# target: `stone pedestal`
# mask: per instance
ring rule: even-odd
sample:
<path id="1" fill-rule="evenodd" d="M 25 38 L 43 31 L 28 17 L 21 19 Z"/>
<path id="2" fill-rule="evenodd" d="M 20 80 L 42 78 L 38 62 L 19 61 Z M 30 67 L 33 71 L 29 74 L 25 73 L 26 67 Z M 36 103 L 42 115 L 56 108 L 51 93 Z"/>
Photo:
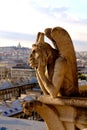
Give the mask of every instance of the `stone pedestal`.
<path id="1" fill-rule="evenodd" d="M 40 98 L 39 96 L 38 102 L 40 102 L 43 104 L 40 107 L 39 113 L 42 117 L 43 118 L 47 125 L 47 129 L 50 130 L 76 130 L 76 128 L 79 128 L 81 130 L 83 129 L 87 129 L 87 98 L 75 98 L 63 97 L 53 98 L 49 96 L 41 96 Z"/>

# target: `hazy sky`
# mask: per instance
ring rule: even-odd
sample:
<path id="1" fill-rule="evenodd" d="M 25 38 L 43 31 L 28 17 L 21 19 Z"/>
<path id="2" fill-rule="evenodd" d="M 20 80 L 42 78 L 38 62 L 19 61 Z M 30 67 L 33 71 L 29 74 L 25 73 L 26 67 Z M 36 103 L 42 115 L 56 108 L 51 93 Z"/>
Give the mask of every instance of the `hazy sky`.
<path id="1" fill-rule="evenodd" d="M 42 31 L 43 32 L 45 28 L 50 27 L 60 26 L 66 29 L 69 33 L 74 43 L 75 49 L 77 51 L 87 51 L 87 0 L 0 0 L 0 46 L 17 46 L 19 42 L 20 42 L 22 46 L 28 47 L 32 47 L 31 46 L 34 42 L 38 31 Z"/>

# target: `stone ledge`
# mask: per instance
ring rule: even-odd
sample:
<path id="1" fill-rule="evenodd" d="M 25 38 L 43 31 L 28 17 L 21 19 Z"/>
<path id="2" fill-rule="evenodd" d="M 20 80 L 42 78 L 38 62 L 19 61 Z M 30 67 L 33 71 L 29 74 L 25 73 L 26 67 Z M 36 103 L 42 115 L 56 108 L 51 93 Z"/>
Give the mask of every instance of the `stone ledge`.
<path id="1" fill-rule="evenodd" d="M 67 105 L 77 107 L 82 107 L 87 108 L 87 98 L 77 97 L 62 97 L 52 98 L 51 96 L 47 95 L 43 96 L 45 95 L 41 96 L 37 99 L 43 103 L 47 104 L 56 105 Z"/>
<path id="2" fill-rule="evenodd" d="M 75 124 L 79 123 L 77 124 L 86 125 L 87 125 L 87 98 L 75 97 L 62 97 L 52 98 L 51 96 L 47 95 L 43 96 L 40 96 L 38 100 L 49 107 L 49 108 L 53 110 L 53 107 L 59 114 L 58 116 L 61 121 L 70 123 L 70 122 Z"/>

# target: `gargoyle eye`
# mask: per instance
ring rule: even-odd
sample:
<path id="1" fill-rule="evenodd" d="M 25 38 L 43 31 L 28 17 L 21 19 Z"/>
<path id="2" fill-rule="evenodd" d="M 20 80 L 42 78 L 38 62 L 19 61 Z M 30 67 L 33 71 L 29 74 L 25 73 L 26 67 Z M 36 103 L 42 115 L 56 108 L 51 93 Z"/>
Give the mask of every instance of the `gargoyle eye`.
<path id="1" fill-rule="evenodd" d="M 25 109 L 28 109 L 28 105 L 25 105 Z"/>
<path id="2" fill-rule="evenodd" d="M 32 53 L 35 53 L 36 51 L 37 50 L 33 50 Z"/>
<path id="3" fill-rule="evenodd" d="M 33 107 L 33 102 L 30 102 L 30 106 Z"/>

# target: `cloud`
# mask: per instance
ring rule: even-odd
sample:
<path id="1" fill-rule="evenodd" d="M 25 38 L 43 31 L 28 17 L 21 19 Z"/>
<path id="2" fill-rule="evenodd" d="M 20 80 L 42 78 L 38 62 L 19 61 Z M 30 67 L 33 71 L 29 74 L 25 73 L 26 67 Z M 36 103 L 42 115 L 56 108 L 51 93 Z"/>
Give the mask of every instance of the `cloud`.
<path id="1" fill-rule="evenodd" d="M 46 6 L 48 7 L 40 6 L 35 6 L 36 9 L 41 12 L 44 13 L 48 14 L 48 15 L 56 13 L 61 13 L 67 11 L 69 9 L 65 6 L 58 7 L 54 7 Z"/>
<path id="2" fill-rule="evenodd" d="M 36 36 L 36 35 L 27 34 L 21 33 L 7 32 L 0 31 L 0 39 L 0 43 L 1 45 L 1 42 L 4 47 L 4 42 L 5 41 L 5 47 L 6 45 L 10 46 L 15 45 L 13 46 L 17 46 L 19 42 L 20 42 L 22 46 L 31 48 L 32 44 L 35 42 Z M 87 51 L 87 42 L 82 40 L 75 40 L 71 39 L 73 40 L 74 47 L 76 51 L 84 51 L 82 50 Z M 52 45 L 50 41 L 46 39 L 44 40 L 47 40 L 48 43 Z M 4 40 L 4 41 L 3 40 L 1 40 L 1 39 L 5 39 Z"/>
<path id="3" fill-rule="evenodd" d="M 78 23 L 82 24 L 87 26 L 87 18 L 84 19 L 80 18 L 79 19 Z"/>
<path id="4" fill-rule="evenodd" d="M 55 7 L 51 5 L 53 4 L 47 4 L 48 3 L 46 0 L 46 4 L 46 5 L 38 3 L 39 2 L 35 2 L 34 0 L 31 2 L 31 6 L 37 10 L 39 12 L 43 14 L 47 14 L 46 15 L 54 17 L 56 13 L 58 15 L 59 14 L 66 13 L 64 12 L 68 11 L 68 7 L 66 6 L 57 6 Z"/>
<path id="5" fill-rule="evenodd" d="M 75 40 L 74 42 L 73 40 L 74 47 L 76 51 L 87 51 L 87 42 L 79 40 Z"/>
<path id="6" fill-rule="evenodd" d="M 0 30 L 3 30 L 1 31 L 0 32 L 0 38 L 7 39 L 7 37 L 10 41 L 10 39 L 14 40 L 17 39 L 17 40 L 35 41 L 36 35 L 38 31 L 42 31 L 43 32 L 45 28 L 50 27 L 60 26 L 66 29 L 69 33 L 74 41 L 80 41 L 81 40 L 83 42 L 87 42 L 87 24 L 86 9 L 85 11 L 86 7 L 87 4 L 80 0 L 79 5 L 78 7 L 78 1 L 74 0 L 73 1 L 67 0 L 68 1 L 64 0 L 49 0 L 51 1 L 45 0 L 37 0 L 39 1 L 33 0 L 7 0 L 2 0 L 4 1 L 0 1 Z M 77 42 L 76 43 L 76 45 L 79 45 L 81 44 L 77 44 Z M 87 1 L 85 0 L 84 0 L 85 2 Z"/>
<path id="7" fill-rule="evenodd" d="M 31 48 L 33 43 L 35 42 L 36 36 L 37 35 L 31 34 L 20 33 L 12 32 L 0 31 L 0 46 L 17 46 L 19 43 L 20 42 L 23 47 L 27 47 Z"/>
<path id="8" fill-rule="evenodd" d="M 19 40 L 33 41 L 34 41 L 35 37 L 35 35 L 30 34 L 20 33 L 10 32 L 0 31 L 0 38 L 6 39 Z"/>
<path id="9" fill-rule="evenodd" d="M 73 2 L 69 1 L 67 2 L 63 0 L 61 5 L 61 1 L 59 2 L 60 1 L 56 1 L 54 0 L 54 4 L 53 5 L 53 1 L 47 2 L 49 1 L 45 0 L 43 2 L 39 0 L 37 1 L 33 0 L 29 0 L 32 2 L 30 2 L 32 7 L 34 8 L 39 12 L 43 14 L 49 15 L 47 16 L 50 17 L 55 18 L 55 22 L 57 20 L 59 20 L 73 24 L 75 23 L 76 25 L 76 23 L 79 24 L 77 23 L 82 24 L 87 24 L 87 19 L 82 17 L 83 15 L 83 13 L 80 17 L 79 14 L 81 14 L 81 10 L 80 12 L 77 7 L 76 5 L 79 3 L 75 1 Z M 82 0 L 80 0 L 80 6 L 84 5 L 87 3 L 87 1 L 84 0 L 86 3 L 84 4 L 82 1 Z M 78 11 L 76 12 L 75 10 L 77 9 Z M 74 8 L 75 6 L 75 9 L 73 9 Z M 73 11 L 71 11 L 72 10 L 73 10 Z"/>
<path id="10" fill-rule="evenodd" d="M 65 4 L 66 5 L 62 4 L 63 5 L 59 4 L 60 3 L 56 1 L 56 5 L 53 5 L 53 2 L 49 2 L 49 3 L 46 1 L 42 2 L 45 4 L 41 4 L 41 2 L 39 1 L 37 2 L 35 0 L 31 1 L 31 4 L 32 8 L 33 8 L 39 12 L 39 14 L 43 15 L 43 19 L 45 15 L 45 19 L 48 19 L 46 20 L 48 24 L 50 18 L 54 24 L 54 26 L 56 22 L 57 23 L 61 25 L 68 24 L 72 24 L 74 27 L 74 23 L 77 27 L 79 25 L 77 24 L 83 25 L 87 25 L 87 19 L 85 19 L 78 16 L 80 15 L 76 15 L 78 14 L 71 11 L 71 7 L 70 6 Z M 68 3 L 71 4 L 71 3 L 72 2 Z M 73 3 L 72 7 L 74 5 Z M 60 24 L 61 23 L 63 24 Z"/>

